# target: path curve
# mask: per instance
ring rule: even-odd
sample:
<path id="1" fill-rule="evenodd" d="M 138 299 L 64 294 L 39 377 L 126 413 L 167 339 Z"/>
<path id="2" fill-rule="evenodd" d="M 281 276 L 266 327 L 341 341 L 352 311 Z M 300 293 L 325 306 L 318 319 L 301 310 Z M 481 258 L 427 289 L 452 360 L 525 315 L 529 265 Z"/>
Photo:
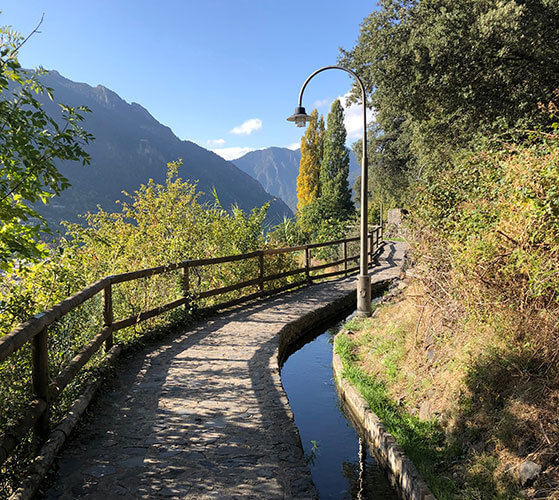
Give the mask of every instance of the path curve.
<path id="1" fill-rule="evenodd" d="M 287 398 L 281 383 L 278 359 L 286 347 L 319 321 L 331 318 L 355 302 L 355 276 L 314 285 L 264 301 L 260 301 L 225 312 L 121 360 L 109 389 L 95 399 L 90 416 L 71 437 L 56 463 L 56 483 L 41 496 L 46 499 L 103 498 L 135 499 L 140 498 L 316 498 L 316 491 L 305 463 L 300 439 Z M 404 256 L 405 243 L 387 243 L 372 276 L 373 284 L 398 277 Z"/>

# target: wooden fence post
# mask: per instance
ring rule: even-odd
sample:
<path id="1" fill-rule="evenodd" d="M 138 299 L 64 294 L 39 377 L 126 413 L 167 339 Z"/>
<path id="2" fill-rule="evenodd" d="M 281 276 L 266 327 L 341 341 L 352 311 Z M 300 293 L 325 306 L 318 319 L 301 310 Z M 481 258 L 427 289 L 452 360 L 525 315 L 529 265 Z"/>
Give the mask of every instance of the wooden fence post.
<path id="1" fill-rule="evenodd" d="M 189 267 L 190 266 L 186 265 L 185 266 L 181 268 L 181 285 L 183 296 L 184 298 L 188 298 L 189 294 Z M 187 301 L 185 304 L 185 310 L 188 310 L 189 305 Z"/>
<path id="2" fill-rule="evenodd" d="M 264 291 L 264 254 L 265 253 L 261 252 L 258 256 L 259 274 L 258 273 L 259 283 L 259 287 L 260 291 Z"/>
<path id="3" fill-rule="evenodd" d="M 48 390 L 48 330 L 46 326 L 44 329 L 33 337 L 32 344 L 32 372 L 33 392 L 36 398 L 44 401 L 47 405 L 44 411 L 34 425 L 35 434 L 39 439 L 44 440 L 48 437 L 49 431 L 49 413 Z"/>
<path id="4" fill-rule="evenodd" d="M 112 288 L 112 285 L 109 281 L 109 284 L 105 287 L 103 291 L 104 297 L 104 307 L 103 311 L 104 319 L 104 326 L 112 329 L 113 319 Z M 105 351 L 108 352 L 113 346 L 113 332 L 111 331 L 105 342 Z"/>
<path id="5" fill-rule="evenodd" d="M 310 250 L 307 245 L 305 248 L 305 273 L 306 279 L 309 283 L 311 281 L 310 276 Z"/>
<path id="6" fill-rule="evenodd" d="M 367 247 L 367 269 L 369 268 L 371 261 L 372 245 L 372 241 L 373 233 L 369 231 L 368 230 Z"/>
<path id="7" fill-rule="evenodd" d="M 347 277 L 348 275 L 348 271 L 347 273 L 348 268 L 347 253 L 347 241 L 348 240 L 344 239 L 343 244 L 343 256 L 344 264 L 343 262 L 344 268 L 344 277 Z"/>

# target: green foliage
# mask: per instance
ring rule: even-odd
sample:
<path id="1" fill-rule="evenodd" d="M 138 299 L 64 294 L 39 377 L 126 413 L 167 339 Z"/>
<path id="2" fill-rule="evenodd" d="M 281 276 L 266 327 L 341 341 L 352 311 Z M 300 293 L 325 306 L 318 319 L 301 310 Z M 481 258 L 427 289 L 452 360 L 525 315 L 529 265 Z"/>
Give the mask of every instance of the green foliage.
<path id="1" fill-rule="evenodd" d="M 374 186 L 374 192 L 389 186 L 391 179 L 398 179 L 397 185 L 388 189 L 390 197 L 402 200 L 401 188 L 420 179 L 430 182 L 452 159 L 456 151 L 469 148 L 480 135 L 491 136 L 508 129 L 551 123 L 547 116 L 538 113 L 537 103 L 550 101 L 559 80 L 559 65 L 556 55 L 559 50 L 559 4 L 546 0 L 510 0 L 501 2 L 433 0 L 383 0 L 375 11 L 364 21 L 357 45 L 351 51 L 342 51 L 341 62 L 356 71 L 364 81 L 371 97 L 371 104 L 376 111 L 377 131 L 372 134 L 370 150 L 374 176 L 381 175 L 383 186 Z M 354 100 L 360 94 L 354 88 Z"/>
<path id="2" fill-rule="evenodd" d="M 332 206 L 332 210 L 336 213 L 338 219 L 346 219 L 355 210 L 351 198 L 351 192 L 348 184 L 349 162 L 349 152 L 345 145 L 346 139 L 346 133 L 343 109 L 339 100 L 335 100 L 327 119 L 327 128 L 324 137 L 324 150 L 320 170 L 321 198 Z"/>
<path id="3" fill-rule="evenodd" d="M 21 36 L 10 28 L 0 28 L 0 128 L 2 132 L 0 139 L 0 269 L 9 270 L 16 260 L 37 259 L 46 256 L 46 249 L 39 239 L 41 232 L 48 232 L 48 225 L 31 205 L 40 202 L 46 204 L 48 200 L 69 186 L 67 179 L 60 174 L 56 166 L 56 161 L 77 161 L 85 165 L 89 163 L 89 156 L 82 147 L 93 138 L 78 125 L 86 111 L 86 107 L 74 108 L 62 105 L 60 117 L 50 117 L 35 96 L 46 93 L 52 100 L 52 91 L 40 83 L 40 75 L 45 71 L 29 72 L 22 69 L 17 59 L 17 53 L 23 42 Z"/>
<path id="4" fill-rule="evenodd" d="M 524 307 L 528 304 L 552 304 L 559 293 L 559 157 L 559 140 L 549 137 L 543 140 L 533 139 L 523 145 L 505 145 L 500 149 L 482 151 L 460 159 L 439 176 L 438 180 L 418 192 L 416 216 L 426 226 L 425 230 L 436 231 L 439 245 L 444 245 L 450 252 L 454 269 L 469 280 L 475 281 L 479 286 L 499 295 L 505 300 Z"/>
<path id="5" fill-rule="evenodd" d="M 302 234 L 300 225 L 298 225 L 296 220 L 286 217 L 281 223 L 275 226 L 269 234 L 269 237 L 272 244 L 276 246 L 295 246 L 301 244 L 306 237 Z"/>
<path id="6" fill-rule="evenodd" d="M 341 217 L 335 206 L 327 199 L 320 197 L 314 202 L 308 205 L 302 210 L 298 214 L 297 224 L 305 242 L 320 242 L 340 238 L 344 233 L 344 229 L 348 221 Z"/>
<path id="7" fill-rule="evenodd" d="M 309 122 L 305 134 L 301 140 L 301 156 L 299 172 L 297 179 L 297 184 L 298 210 L 302 210 L 307 204 L 311 203 L 320 196 L 320 167 L 323 155 L 324 127 L 324 121 L 322 115 L 319 120 L 316 108 L 311 114 Z"/>
<path id="8" fill-rule="evenodd" d="M 190 259 L 215 257 L 249 252 L 269 246 L 262 229 L 267 209 L 266 205 L 247 214 L 235 207 L 229 212 L 221 208 L 217 195 L 213 205 L 200 205 L 196 186 L 177 177 L 179 162 L 169 164 L 165 185 L 157 184 L 151 180 L 121 202 L 121 210 L 112 214 L 101 210 L 86 215 L 86 227 L 69 223 L 67 236 L 49 256 L 37 263 L 20 266 L 10 274 L 3 275 L 0 284 L 0 316 L 1 336 L 23 321 L 99 279 L 109 275 Z M 72 357 L 90 341 L 103 327 L 102 298 L 99 294 L 49 327 L 49 368 L 51 377 L 56 376 Z M 170 302 L 183 296 L 181 276 L 177 270 L 164 274 L 113 285 L 112 296 L 115 320 L 122 319 Z M 0 365 L 0 427 L 4 430 L 16 421 L 31 398 L 30 350 L 27 346 Z M 190 268 L 190 286 L 191 294 L 239 283 L 258 277 L 258 260 L 253 258 L 230 263 Z M 198 309 L 257 291 L 259 287 L 255 285 L 216 297 L 191 301 L 188 309 L 175 310 L 116 333 L 115 342 L 125 345 L 135 343 L 143 333 L 188 320 Z M 54 407 L 53 422 L 57 421 L 87 381 L 96 376 L 103 356 L 95 356 L 85 367 Z M 20 481 L 22 471 L 32 452 L 31 448 L 23 446 L 1 471 L 0 496 Z M 266 256 L 265 273 L 272 274 L 301 267 L 295 255 Z M 277 287 L 300 278 L 295 276 L 268 282 L 265 287 Z"/>
<path id="9" fill-rule="evenodd" d="M 371 124 L 368 129 L 367 142 L 368 166 L 369 164 L 368 181 L 369 205 L 379 208 L 381 202 L 386 209 L 405 206 L 407 202 L 407 192 L 411 181 L 410 176 L 410 169 L 413 164 L 413 158 L 410 152 L 410 134 L 406 132 L 400 119 L 382 126 L 376 121 Z M 362 139 L 351 146 L 360 162 L 362 157 Z M 354 185 L 355 201 L 360 204 L 360 175 L 356 180 Z M 378 220 L 378 215 L 370 220 Z"/>
<path id="10" fill-rule="evenodd" d="M 88 268 L 92 274 L 89 281 L 100 276 L 195 258 L 213 257 L 248 252 L 262 247 L 264 241 L 262 225 L 268 205 L 255 209 L 248 215 L 236 206 L 229 212 L 222 208 L 217 197 L 213 206 L 201 206 L 196 186 L 177 177 L 180 162 L 169 164 L 166 185 L 160 185 L 151 180 L 131 195 L 125 194 L 130 200 L 119 202 L 122 208 L 120 212 L 108 213 L 101 209 L 96 213 L 86 215 L 87 227 L 68 223 L 69 236 L 80 257 L 88 259 Z"/>

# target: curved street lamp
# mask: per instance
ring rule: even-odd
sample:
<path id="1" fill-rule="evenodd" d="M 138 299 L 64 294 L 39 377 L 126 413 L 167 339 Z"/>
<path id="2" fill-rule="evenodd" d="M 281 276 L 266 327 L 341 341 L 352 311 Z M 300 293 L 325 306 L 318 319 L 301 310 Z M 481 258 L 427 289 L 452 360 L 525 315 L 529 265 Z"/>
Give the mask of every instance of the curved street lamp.
<path id="1" fill-rule="evenodd" d="M 308 77 L 301 88 L 299 96 L 298 105 L 295 109 L 295 113 L 286 120 L 294 122 L 297 127 L 304 127 L 310 119 L 302 105 L 302 98 L 305 89 L 310 80 L 318 74 L 326 70 L 333 69 L 341 70 L 346 72 L 353 76 L 358 83 L 362 91 L 363 113 L 363 129 L 361 183 L 361 206 L 360 229 L 360 273 L 358 277 L 357 288 L 357 316 L 370 316 L 371 296 L 370 276 L 368 274 L 368 206 L 367 189 L 368 185 L 367 154 L 367 145 L 366 130 L 367 126 L 366 115 L 366 97 L 365 88 L 362 82 L 356 73 L 349 69 L 339 66 L 326 66 L 317 70 Z"/>

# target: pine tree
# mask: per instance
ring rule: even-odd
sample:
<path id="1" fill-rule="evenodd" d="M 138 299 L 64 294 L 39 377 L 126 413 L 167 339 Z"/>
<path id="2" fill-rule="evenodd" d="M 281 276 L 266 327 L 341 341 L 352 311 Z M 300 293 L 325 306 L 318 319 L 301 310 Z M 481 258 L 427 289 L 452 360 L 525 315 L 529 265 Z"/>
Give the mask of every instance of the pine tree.
<path id="1" fill-rule="evenodd" d="M 297 205 L 298 211 L 302 211 L 303 207 L 311 203 L 319 197 L 320 193 L 320 169 L 323 153 L 324 125 L 324 120 L 322 116 L 318 120 L 318 113 L 316 109 L 310 115 L 311 119 L 304 135 L 301 140 L 301 156 L 299 172 L 297 179 L 297 193 L 298 201 Z"/>
<path id="2" fill-rule="evenodd" d="M 351 193 L 348 182 L 349 164 L 349 150 L 345 147 L 346 137 L 343 109 L 340 101 L 336 100 L 332 105 L 327 121 L 327 127 L 324 138 L 323 155 L 320 170 L 321 197 L 333 207 L 335 213 L 341 218 L 345 218 L 353 212 L 354 208 L 351 198 Z"/>

